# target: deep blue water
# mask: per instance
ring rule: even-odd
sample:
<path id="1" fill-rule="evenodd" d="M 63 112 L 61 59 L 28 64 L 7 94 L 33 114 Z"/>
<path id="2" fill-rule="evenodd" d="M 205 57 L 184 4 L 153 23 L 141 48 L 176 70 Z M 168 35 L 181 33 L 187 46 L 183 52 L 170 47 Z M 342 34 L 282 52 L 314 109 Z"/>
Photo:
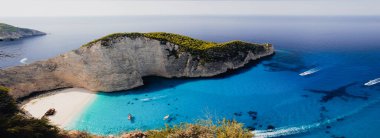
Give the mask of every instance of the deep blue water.
<path id="1" fill-rule="evenodd" d="M 215 78 L 179 79 L 168 79 L 153 77 L 144 78 L 145 86 L 136 89 L 114 93 L 99 93 L 95 101 L 68 129 L 78 129 L 105 135 L 119 133 L 126 130 L 143 130 L 164 127 L 165 124 L 177 124 L 181 122 L 193 122 L 197 120 L 210 118 L 217 119 L 236 119 L 247 127 L 259 130 L 266 130 L 268 125 L 276 126 L 275 133 L 285 129 L 289 137 L 331 137 L 335 136 L 356 137 L 376 137 L 380 128 L 380 121 L 378 117 L 380 113 L 380 84 L 366 86 L 362 85 L 369 81 L 380 77 L 380 17 L 283 17 L 237 16 L 233 17 L 221 16 L 216 17 L 200 16 L 143 16 L 141 17 L 119 17 L 31 18 L 4 18 L 0 20 L 10 24 L 38 29 L 50 33 L 46 36 L 34 37 L 15 42 L 0 42 L 0 53 L 8 54 L 13 56 L 0 58 L 0 67 L 7 67 L 21 64 L 19 60 L 27 57 L 29 62 L 49 58 L 73 49 L 95 38 L 114 32 L 146 32 L 161 31 L 178 33 L 201 39 L 219 42 L 237 39 L 252 42 L 269 42 L 275 45 L 276 54 L 272 57 L 232 73 Z M 299 74 L 311 69 L 319 70 L 309 76 L 300 76 Z M 129 112 L 135 116 L 134 122 L 128 121 L 127 116 Z M 171 115 L 170 121 L 162 120 L 165 115 Z"/>

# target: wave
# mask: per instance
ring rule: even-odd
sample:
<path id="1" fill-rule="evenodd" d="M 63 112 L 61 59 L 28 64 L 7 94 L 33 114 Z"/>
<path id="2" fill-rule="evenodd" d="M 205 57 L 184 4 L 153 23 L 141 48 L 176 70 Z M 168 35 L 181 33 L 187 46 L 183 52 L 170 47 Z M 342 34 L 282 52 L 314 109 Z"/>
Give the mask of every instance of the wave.
<path id="1" fill-rule="evenodd" d="M 370 86 L 374 85 L 378 83 L 380 83 L 380 78 L 375 79 L 371 80 L 364 84 L 366 86 Z"/>
<path id="2" fill-rule="evenodd" d="M 276 53 L 280 53 L 293 54 L 292 52 L 286 50 L 282 50 L 276 49 L 275 51 Z"/>
<path id="3" fill-rule="evenodd" d="M 314 68 L 310 69 L 306 71 L 299 74 L 301 76 L 305 76 L 310 75 L 317 72 L 321 70 L 320 68 Z"/>
<path id="4" fill-rule="evenodd" d="M 20 60 L 21 63 L 26 64 L 28 59 L 29 58 L 24 58 Z"/>
<path id="5" fill-rule="evenodd" d="M 360 112 L 362 110 L 368 107 L 379 103 L 380 101 L 379 99 L 377 99 L 362 106 L 348 113 L 338 117 L 330 119 L 327 119 L 323 121 L 310 124 L 306 125 L 297 126 L 287 127 L 283 127 L 277 128 L 274 130 L 256 130 L 251 132 L 254 134 L 254 137 L 261 138 L 272 137 L 276 137 L 292 135 L 306 132 L 311 130 L 314 129 L 321 128 L 319 127 L 324 126 L 338 121 L 339 120 L 346 118 Z"/>
<path id="6" fill-rule="evenodd" d="M 154 97 L 148 98 L 140 99 L 140 101 L 146 102 L 154 100 L 161 99 L 166 97 L 168 96 L 156 96 L 158 97 Z"/>

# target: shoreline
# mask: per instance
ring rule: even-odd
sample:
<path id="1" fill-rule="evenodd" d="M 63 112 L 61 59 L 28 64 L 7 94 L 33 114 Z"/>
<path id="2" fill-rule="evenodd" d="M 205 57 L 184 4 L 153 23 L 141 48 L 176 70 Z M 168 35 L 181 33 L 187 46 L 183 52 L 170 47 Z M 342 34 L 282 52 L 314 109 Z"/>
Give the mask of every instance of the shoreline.
<path id="1" fill-rule="evenodd" d="M 50 108 L 54 108 L 57 112 L 53 115 L 47 117 L 52 124 L 64 129 L 70 126 L 71 122 L 79 117 L 84 110 L 94 101 L 96 97 L 96 93 L 82 88 L 69 88 L 67 89 L 58 90 L 51 92 L 34 97 L 24 101 L 20 105 L 22 110 L 26 111 L 32 117 L 40 119 Z"/>

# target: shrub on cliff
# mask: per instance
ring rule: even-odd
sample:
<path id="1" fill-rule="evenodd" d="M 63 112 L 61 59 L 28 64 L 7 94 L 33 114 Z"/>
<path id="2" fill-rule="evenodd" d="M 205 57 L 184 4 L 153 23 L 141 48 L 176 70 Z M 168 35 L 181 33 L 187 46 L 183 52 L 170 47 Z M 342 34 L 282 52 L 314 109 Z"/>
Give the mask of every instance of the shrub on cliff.
<path id="1" fill-rule="evenodd" d="M 0 91 L 3 92 L 9 92 L 9 89 L 6 87 L 0 85 Z"/>
<path id="2" fill-rule="evenodd" d="M 13 99 L 8 93 L 9 90 L 7 88 L 0 86 L 0 137 L 3 138 L 50 138 L 61 137 L 58 135 L 59 129 L 54 126 L 49 124 L 47 119 L 40 119 L 28 118 L 23 115 L 18 108 L 15 101 Z"/>

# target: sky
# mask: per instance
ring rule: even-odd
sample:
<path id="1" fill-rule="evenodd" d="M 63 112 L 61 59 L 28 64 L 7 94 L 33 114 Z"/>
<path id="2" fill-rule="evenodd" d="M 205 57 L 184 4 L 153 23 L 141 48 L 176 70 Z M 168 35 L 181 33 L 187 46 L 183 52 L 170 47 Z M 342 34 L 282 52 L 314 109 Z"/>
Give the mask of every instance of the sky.
<path id="1" fill-rule="evenodd" d="M 235 1 L 229 0 L 0 0 L 0 17 L 24 17 L 47 16 L 112 16 L 135 15 L 284 15 L 307 16 L 337 16 L 341 15 L 346 16 L 354 15 L 355 16 L 363 15 L 368 16 L 376 16 L 380 15 L 380 0 L 233 0 Z"/>

